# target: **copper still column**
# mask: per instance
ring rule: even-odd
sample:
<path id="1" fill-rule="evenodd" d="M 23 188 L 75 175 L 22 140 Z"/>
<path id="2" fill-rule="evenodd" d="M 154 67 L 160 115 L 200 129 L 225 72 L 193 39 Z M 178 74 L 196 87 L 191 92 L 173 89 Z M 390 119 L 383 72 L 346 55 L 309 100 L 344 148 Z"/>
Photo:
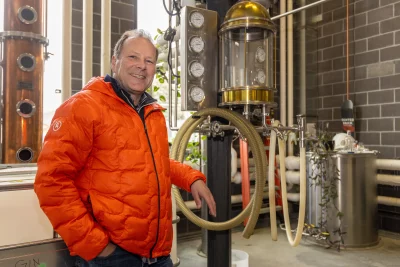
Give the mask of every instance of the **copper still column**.
<path id="1" fill-rule="evenodd" d="M 46 0 L 4 0 L 4 32 L 0 32 L 0 43 L 3 47 L 3 57 L 0 63 L 3 72 L 2 91 L 2 156 L 1 163 L 7 164 L 36 162 L 42 145 L 43 89 L 43 77 L 45 50 L 48 44 L 45 34 L 45 13 L 46 7 L 42 2 Z"/>

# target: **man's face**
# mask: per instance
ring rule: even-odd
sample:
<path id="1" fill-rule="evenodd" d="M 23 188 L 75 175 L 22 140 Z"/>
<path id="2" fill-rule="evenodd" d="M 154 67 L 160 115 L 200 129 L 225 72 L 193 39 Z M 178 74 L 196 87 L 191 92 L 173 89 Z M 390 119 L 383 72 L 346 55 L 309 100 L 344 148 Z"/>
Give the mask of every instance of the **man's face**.
<path id="1" fill-rule="evenodd" d="M 141 95 L 146 89 L 150 87 L 154 77 L 156 69 L 156 49 L 150 41 L 144 38 L 141 37 L 137 38 L 127 38 L 123 44 L 119 58 L 112 57 L 112 70 L 114 74 L 114 77 L 128 93 L 136 95 Z"/>

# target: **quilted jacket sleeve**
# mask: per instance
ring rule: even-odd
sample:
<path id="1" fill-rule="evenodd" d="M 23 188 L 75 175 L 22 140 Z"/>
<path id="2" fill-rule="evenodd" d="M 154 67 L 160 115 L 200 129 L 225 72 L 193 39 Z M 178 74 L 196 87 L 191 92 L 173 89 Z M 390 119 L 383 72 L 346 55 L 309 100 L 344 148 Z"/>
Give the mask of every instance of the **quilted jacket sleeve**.
<path id="1" fill-rule="evenodd" d="M 38 169 L 34 185 L 34 189 L 42 209 L 48 217 L 54 228 L 61 236 L 69 248 L 71 255 L 78 255 L 87 260 L 92 259 L 98 255 L 109 242 L 109 238 L 107 234 L 94 220 L 82 201 L 74 182 L 80 171 L 85 165 L 92 148 L 95 121 L 96 113 L 89 103 L 89 99 L 82 98 L 71 98 L 57 110 L 49 130 L 45 138 L 43 147 L 37 163 Z"/>
<path id="2" fill-rule="evenodd" d="M 189 192 L 191 191 L 190 188 L 193 182 L 197 180 L 201 179 L 205 182 L 206 182 L 206 178 L 203 173 L 190 167 L 190 166 L 186 165 L 172 159 L 170 159 L 170 173 L 172 184 L 173 184 Z"/>

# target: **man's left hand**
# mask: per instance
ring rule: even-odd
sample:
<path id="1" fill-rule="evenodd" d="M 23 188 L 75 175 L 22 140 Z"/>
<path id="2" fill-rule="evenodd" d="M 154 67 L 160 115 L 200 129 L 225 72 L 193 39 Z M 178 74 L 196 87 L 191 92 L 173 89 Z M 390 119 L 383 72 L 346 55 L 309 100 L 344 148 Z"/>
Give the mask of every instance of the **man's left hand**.
<path id="1" fill-rule="evenodd" d="M 191 186 L 191 192 L 195 201 L 197 208 L 201 208 L 201 199 L 204 199 L 207 204 L 209 209 L 209 213 L 213 216 L 216 217 L 216 204 L 214 200 L 213 196 L 209 189 L 206 185 L 203 180 L 196 180 Z"/>

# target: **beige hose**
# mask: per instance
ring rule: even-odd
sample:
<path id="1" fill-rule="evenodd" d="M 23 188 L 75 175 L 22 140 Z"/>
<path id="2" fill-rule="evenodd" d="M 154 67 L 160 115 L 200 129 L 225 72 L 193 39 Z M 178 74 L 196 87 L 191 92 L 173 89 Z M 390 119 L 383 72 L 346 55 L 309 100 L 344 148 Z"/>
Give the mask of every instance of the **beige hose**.
<path id="1" fill-rule="evenodd" d="M 277 241 L 277 234 L 276 217 L 276 213 L 275 192 L 276 194 L 275 187 L 275 160 L 276 140 L 277 138 L 276 133 L 273 129 L 271 132 L 270 138 L 269 159 L 268 179 L 269 193 L 270 218 L 271 230 L 271 236 L 273 241 Z M 275 121 L 273 126 L 277 126 L 279 125 L 279 121 Z"/>
<path id="2" fill-rule="evenodd" d="M 306 173 L 305 169 L 306 165 L 305 158 L 305 148 L 300 148 L 300 200 L 299 215 L 297 229 L 295 239 L 293 240 L 291 229 L 288 207 L 287 195 L 286 180 L 285 154 L 285 141 L 279 138 L 278 140 L 279 148 L 280 167 L 281 183 L 281 189 L 283 206 L 285 227 L 288 240 L 291 246 L 297 246 L 300 242 L 302 237 L 303 231 L 305 214 L 306 198 Z"/>
<path id="3" fill-rule="evenodd" d="M 195 215 L 185 204 L 180 193 L 178 188 L 173 187 L 173 191 L 176 199 L 177 204 L 185 216 L 191 221 L 197 225 L 205 229 L 217 231 L 230 229 L 238 225 L 242 222 L 249 216 L 249 220 L 243 232 L 243 237 L 248 238 L 252 235 L 254 229 L 257 222 L 263 199 L 263 190 L 266 180 L 266 174 L 267 170 L 265 153 L 263 149 L 264 145 L 259 135 L 251 123 L 241 115 L 230 110 L 214 108 L 209 108 L 197 112 L 183 124 L 175 138 L 171 151 L 171 157 L 176 160 L 183 162 L 187 145 L 191 135 L 198 126 L 205 120 L 207 116 L 216 116 L 221 117 L 229 121 L 238 128 L 239 132 L 244 136 L 252 149 L 254 155 L 256 170 L 256 182 L 254 194 L 248 206 L 236 217 L 225 222 L 209 222 Z"/>

